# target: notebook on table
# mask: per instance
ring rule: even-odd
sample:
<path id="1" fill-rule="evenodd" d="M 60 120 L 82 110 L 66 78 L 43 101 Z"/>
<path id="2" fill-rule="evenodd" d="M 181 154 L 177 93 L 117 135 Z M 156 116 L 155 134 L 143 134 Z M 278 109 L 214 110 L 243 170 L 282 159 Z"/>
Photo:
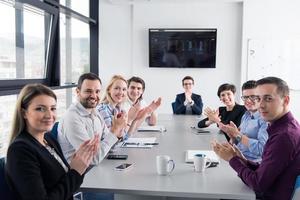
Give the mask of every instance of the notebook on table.
<path id="1" fill-rule="evenodd" d="M 185 162 L 189 163 L 193 163 L 193 156 L 196 154 L 205 154 L 209 161 L 212 162 L 220 163 L 220 159 L 219 158 L 215 152 L 211 150 L 186 150 L 185 161 Z"/>

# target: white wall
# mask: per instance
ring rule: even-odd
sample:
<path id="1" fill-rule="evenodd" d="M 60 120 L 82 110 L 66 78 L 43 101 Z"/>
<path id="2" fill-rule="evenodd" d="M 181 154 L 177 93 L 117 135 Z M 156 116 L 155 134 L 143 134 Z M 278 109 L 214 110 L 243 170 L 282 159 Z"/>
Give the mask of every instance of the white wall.
<path id="1" fill-rule="evenodd" d="M 247 43 L 248 39 L 271 39 L 269 38 L 278 39 L 291 39 L 300 38 L 300 28 L 299 24 L 300 14 L 299 10 L 300 6 L 300 1 L 296 0 L 250 0 L 244 2 L 243 29 L 243 38 L 242 61 L 242 81 L 247 79 L 246 73 L 247 69 L 247 56 Z M 291 102 L 290 107 L 292 111 L 296 118 L 300 120 L 300 107 L 298 102 L 300 102 L 300 91 L 291 91 Z"/>
<path id="2" fill-rule="evenodd" d="M 100 67 L 99 65 L 100 76 L 104 83 L 107 83 L 110 79 L 112 75 L 117 74 L 123 74 L 127 76 L 131 74 L 131 48 L 132 44 L 131 37 L 131 7 L 127 4 L 124 6 L 114 5 L 110 3 L 106 0 L 100 0 L 99 19 L 99 61 Z"/>
<path id="3" fill-rule="evenodd" d="M 133 5 L 122 3 L 111 4 L 107 1 L 103 0 L 100 3 L 100 76 L 106 82 L 114 74 L 118 73 L 126 76 L 137 75 L 145 79 L 146 83 L 146 89 L 145 98 L 149 101 L 159 96 L 163 96 L 163 104 L 158 112 L 161 113 L 171 113 L 171 103 L 174 99 L 176 94 L 182 92 L 181 79 L 186 75 L 192 75 L 195 79 L 195 92 L 201 94 L 204 101 L 205 106 L 216 107 L 220 105 L 216 93 L 217 87 L 224 82 L 231 82 L 239 87 L 240 83 L 242 26 L 242 2 L 215 2 L 210 3 L 205 1 L 176 1 L 176 4 L 171 1 L 155 2 L 134 3 Z M 218 28 L 216 69 L 173 69 L 167 68 L 161 69 L 148 67 L 148 28 Z"/>

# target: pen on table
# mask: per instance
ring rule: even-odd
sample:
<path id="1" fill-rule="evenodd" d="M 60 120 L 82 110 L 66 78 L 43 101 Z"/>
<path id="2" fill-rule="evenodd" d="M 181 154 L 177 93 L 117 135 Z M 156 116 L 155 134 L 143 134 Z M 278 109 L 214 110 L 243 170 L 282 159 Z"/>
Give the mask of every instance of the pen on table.
<path id="1" fill-rule="evenodd" d="M 124 143 L 124 145 L 157 145 L 160 143 Z"/>
<path id="2" fill-rule="evenodd" d="M 154 143 L 156 142 L 152 143 L 143 143 L 143 145 L 158 145 L 160 143 Z"/>
<path id="3" fill-rule="evenodd" d="M 139 145 L 139 143 L 129 142 L 124 142 L 124 145 Z"/>

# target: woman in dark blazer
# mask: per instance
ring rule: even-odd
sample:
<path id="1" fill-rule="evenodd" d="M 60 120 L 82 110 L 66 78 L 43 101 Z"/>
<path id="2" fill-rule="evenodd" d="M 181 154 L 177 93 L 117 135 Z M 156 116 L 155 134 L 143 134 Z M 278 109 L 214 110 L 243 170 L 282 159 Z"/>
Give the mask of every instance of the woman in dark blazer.
<path id="1" fill-rule="evenodd" d="M 200 95 L 191 92 L 194 84 L 194 79 L 190 76 L 185 76 L 182 81 L 182 85 L 184 89 L 185 92 L 180 94 L 176 95 L 176 99 L 173 106 L 173 110 L 174 114 L 184 114 L 201 115 L 203 106 L 202 99 Z"/>
<path id="2" fill-rule="evenodd" d="M 99 141 L 99 136 L 96 136 L 94 139 L 84 142 L 74 156 L 69 166 L 65 160 L 60 147 L 56 140 L 46 133 L 50 131 L 55 121 L 56 113 L 56 97 L 52 90 L 47 87 L 40 84 L 31 84 L 24 87 L 19 95 L 14 116 L 10 145 L 7 154 L 7 162 L 5 171 L 7 181 L 10 187 L 16 194 L 18 199 L 45 200 L 43 199 L 64 200 L 73 199 L 73 195 L 79 188 L 83 180 L 83 175 L 90 163 L 94 154 L 97 152 Z"/>
<path id="3" fill-rule="evenodd" d="M 231 120 L 238 128 L 241 122 L 241 119 L 246 110 L 245 106 L 240 105 L 235 102 L 235 94 L 236 90 L 235 86 L 231 84 L 226 83 L 221 85 L 218 89 L 218 90 L 217 94 L 221 101 L 225 106 L 221 107 L 220 106 L 217 110 L 213 110 L 209 108 L 206 108 L 204 112 L 207 117 L 198 123 L 198 127 L 201 128 L 207 127 L 214 123 L 218 123 L 221 122 L 224 124 L 229 124 Z M 225 132 L 224 134 L 225 136 L 229 142 L 230 138 Z M 222 133 L 224 132 L 220 130 Z"/>

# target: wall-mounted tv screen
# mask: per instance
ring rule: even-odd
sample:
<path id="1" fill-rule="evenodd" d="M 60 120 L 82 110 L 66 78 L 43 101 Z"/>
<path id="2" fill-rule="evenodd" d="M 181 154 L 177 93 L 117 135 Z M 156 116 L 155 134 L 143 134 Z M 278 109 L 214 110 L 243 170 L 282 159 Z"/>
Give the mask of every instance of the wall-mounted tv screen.
<path id="1" fill-rule="evenodd" d="M 217 29 L 156 29 L 152 28 L 154 29 L 149 29 L 149 67 L 163 67 L 186 68 L 215 68 L 216 58 L 216 49 L 217 33 Z"/>

